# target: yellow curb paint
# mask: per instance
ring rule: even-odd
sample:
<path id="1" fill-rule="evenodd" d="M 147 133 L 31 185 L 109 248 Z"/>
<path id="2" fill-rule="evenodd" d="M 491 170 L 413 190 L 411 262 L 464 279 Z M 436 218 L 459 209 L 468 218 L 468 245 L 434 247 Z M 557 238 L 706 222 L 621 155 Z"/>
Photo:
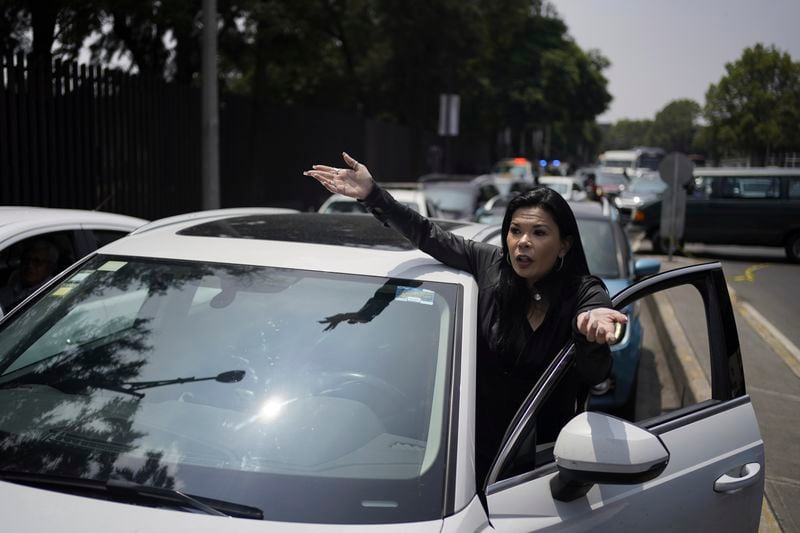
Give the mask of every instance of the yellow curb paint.
<path id="1" fill-rule="evenodd" d="M 766 496 L 764 496 L 762 500 L 762 507 L 759 528 L 759 533 L 781 533 L 782 530 L 773 513 Z"/>
<path id="2" fill-rule="evenodd" d="M 746 269 L 743 275 L 739 275 L 734 277 L 734 281 L 747 281 L 751 282 L 755 280 L 754 273 L 759 270 L 769 266 L 769 264 L 757 264 L 751 266 Z"/>

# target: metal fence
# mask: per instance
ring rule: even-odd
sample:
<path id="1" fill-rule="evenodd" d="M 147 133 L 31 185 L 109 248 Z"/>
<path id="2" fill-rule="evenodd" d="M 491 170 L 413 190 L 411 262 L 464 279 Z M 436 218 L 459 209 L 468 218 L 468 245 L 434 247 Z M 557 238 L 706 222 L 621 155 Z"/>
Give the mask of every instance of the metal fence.
<path id="1" fill-rule="evenodd" d="M 24 55 L 0 58 L 0 205 L 25 205 L 105 210 L 151 219 L 201 209 L 201 155 L 200 90 L 142 74 L 132 75 L 64 61 L 47 66 L 30 63 Z M 222 206 L 267 205 L 312 209 L 321 204 L 328 192 L 301 173 L 315 162 L 340 163 L 342 149 L 368 163 L 376 178 L 411 180 L 436 168 L 431 159 L 443 145 L 435 134 L 340 112 L 260 105 L 248 96 L 225 94 L 220 101 L 220 186 Z M 458 138 L 451 143 L 452 155 L 462 168 L 487 169 L 491 160 L 487 144 Z"/>
<path id="2" fill-rule="evenodd" d="M 201 199 L 198 185 L 199 167 L 199 91 L 144 75 L 132 75 L 69 62 L 57 62 L 51 65 L 31 64 L 24 55 L 2 58 L 0 84 L 0 204 L 32 205 L 105 210 L 150 218 L 199 208 Z"/>

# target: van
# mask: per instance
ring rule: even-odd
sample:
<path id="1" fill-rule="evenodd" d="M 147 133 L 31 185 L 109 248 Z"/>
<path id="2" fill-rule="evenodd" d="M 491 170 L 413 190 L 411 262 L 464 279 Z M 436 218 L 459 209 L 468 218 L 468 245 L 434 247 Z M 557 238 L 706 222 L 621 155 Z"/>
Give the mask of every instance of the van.
<path id="1" fill-rule="evenodd" d="M 800 169 L 771 167 L 749 168 L 721 168 L 701 167 L 694 170 L 694 179 L 689 185 L 683 241 L 710 244 L 781 246 L 785 248 L 788 259 L 794 262 L 800 262 Z M 643 231 L 652 242 L 656 252 L 666 249 L 659 229 L 661 201 L 638 207 L 632 215 L 631 229 Z"/>
<path id="2" fill-rule="evenodd" d="M 604 152 L 598 157 L 599 161 L 598 168 L 600 172 L 610 174 L 624 174 L 631 178 L 640 176 L 645 173 L 658 170 L 658 166 L 665 155 L 665 151 L 659 148 L 647 147 L 637 147 L 627 150 L 613 150 Z"/>

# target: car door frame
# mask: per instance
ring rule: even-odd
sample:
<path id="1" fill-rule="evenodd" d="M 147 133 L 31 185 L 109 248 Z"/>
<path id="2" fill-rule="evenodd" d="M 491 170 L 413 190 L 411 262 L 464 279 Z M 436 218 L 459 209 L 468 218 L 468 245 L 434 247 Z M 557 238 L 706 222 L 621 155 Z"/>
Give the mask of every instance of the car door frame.
<path id="1" fill-rule="evenodd" d="M 763 479 L 764 459 L 763 446 L 749 397 L 746 392 L 739 341 L 731 303 L 721 265 L 717 262 L 690 266 L 661 273 L 645 279 L 625 289 L 613 298 L 614 307 L 620 308 L 653 293 L 683 285 L 693 285 L 698 289 L 704 301 L 709 339 L 709 355 L 711 362 L 712 398 L 642 422 L 637 424 L 662 438 L 669 432 L 683 429 L 684 437 L 696 428 L 693 424 L 708 418 L 718 424 L 727 411 L 741 408 L 749 417 L 748 438 L 756 441 L 756 445 L 747 450 L 747 462 L 757 462 L 760 467 L 760 476 L 754 483 L 760 483 L 760 494 L 763 494 Z M 501 479 L 501 474 L 518 450 L 523 446 L 535 427 L 535 414 L 548 395 L 564 375 L 574 359 L 574 347 L 571 343 L 555 357 L 520 408 L 510 426 L 483 486 L 489 519 L 498 518 L 502 513 L 493 514 L 492 496 L 507 491 L 517 491 L 516 498 L 523 494 L 528 497 L 553 497 L 549 495 L 541 496 L 543 479 L 556 475 L 557 466 L 551 461 L 524 473 Z M 586 511 L 580 520 L 582 526 L 598 527 L 626 505 L 622 497 L 613 505 L 590 506 L 584 498 L 577 504 L 585 506 Z M 545 520 L 538 516 L 539 523 L 548 527 L 560 524 L 559 515 Z M 526 494 L 518 488 L 526 485 L 539 488 L 537 494 Z M 751 498 L 746 502 L 751 508 L 754 504 Z M 703 513 L 714 515 L 712 511 L 703 509 Z M 706 522 L 714 516 L 703 518 Z M 598 485 L 599 489 L 609 486 Z"/>

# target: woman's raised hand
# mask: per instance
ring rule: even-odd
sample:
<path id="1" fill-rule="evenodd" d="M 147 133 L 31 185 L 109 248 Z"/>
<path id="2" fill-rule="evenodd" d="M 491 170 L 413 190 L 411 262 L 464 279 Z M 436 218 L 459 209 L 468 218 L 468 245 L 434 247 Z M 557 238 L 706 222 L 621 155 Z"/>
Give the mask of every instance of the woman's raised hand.
<path id="1" fill-rule="evenodd" d="M 577 318 L 577 325 L 578 329 L 586 338 L 590 342 L 594 342 L 600 344 L 613 344 L 617 342 L 617 324 L 626 324 L 628 320 L 626 315 L 613 309 L 607 308 L 596 308 L 579 314 Z"/>
<path id="2" fill-rule="evenodd" d="M 347 168 L 339 168 L 322 165 L 312 165 L 312 170 L 305 171 L 303 175 L 313 177 L 332 193 L 336 193 L 357 199 L 364 199 L 372 190 L 374 183 L 372 176 L 366 166 L 358 162 L 343 151 L 342 155 Z"/>

